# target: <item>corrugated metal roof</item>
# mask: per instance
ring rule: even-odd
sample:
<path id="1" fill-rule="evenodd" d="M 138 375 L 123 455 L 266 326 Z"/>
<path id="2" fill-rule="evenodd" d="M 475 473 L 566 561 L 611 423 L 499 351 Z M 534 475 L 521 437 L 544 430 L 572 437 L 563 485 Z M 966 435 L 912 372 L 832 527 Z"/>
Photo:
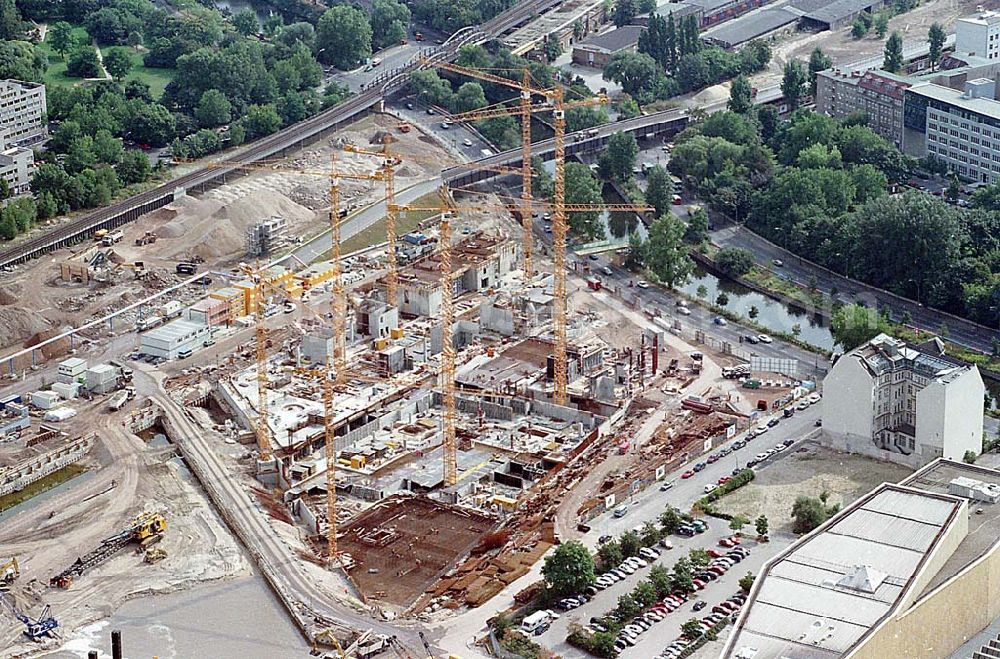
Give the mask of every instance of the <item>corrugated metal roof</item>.
<path id="1" fill-rule="evenodd" d="M 743 648 L 755 648 L 754 659 L 770 659 L 815 657 L 824 659 L 845 654 L 870 629 L 893 611 L 901 596 L 961 504 L 961 500 L 911 491 L 892 485 L 884 485 L 837 516 L 824 531 L 808 536 L 779 555 L 758 581 L 728 648 L 730 657 Z"/>

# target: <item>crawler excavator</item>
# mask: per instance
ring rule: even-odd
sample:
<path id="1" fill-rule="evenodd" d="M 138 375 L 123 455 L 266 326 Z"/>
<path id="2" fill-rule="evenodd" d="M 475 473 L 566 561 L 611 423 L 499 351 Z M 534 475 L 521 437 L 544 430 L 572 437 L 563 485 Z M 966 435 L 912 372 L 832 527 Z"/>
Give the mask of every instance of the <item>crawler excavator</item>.
<path id="1" fill-rule="evenodd" d="M 50 579 L 50 585 L 66 589 L 72 585 L 74 578 L 81 575 L 86 571 L 108 560 L 132 542 L 138 543 L 139 550 L 143 550 L 160 541 L 167 527 L 166 517 L 159 513 L 148 512 L 138 516 L 128 528 L 102 541 L 98 547 L 78 559 L 69 567 Z"/>

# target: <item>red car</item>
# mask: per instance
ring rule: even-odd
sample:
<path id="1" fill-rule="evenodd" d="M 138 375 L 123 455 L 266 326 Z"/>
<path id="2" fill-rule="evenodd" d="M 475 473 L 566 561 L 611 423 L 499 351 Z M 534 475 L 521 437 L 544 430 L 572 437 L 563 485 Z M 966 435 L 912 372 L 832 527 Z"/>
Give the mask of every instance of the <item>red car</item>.
<path id="1" fill-rule="evenodd" d="M 729 537 L 730 542 L 732 542 L 734 546 L 735 545 L 740 545 L 742 541 L 742 539 L 738 536 L 734 536 Z"/>
<path id="2" fill-rule="evenodd" d="M 706 584 L 706 582 L 700 579 L 694 579 L 692 583 L 693 583 L 697 590 L 701 590 L 705 588 Z"/>
<path id="3" fill-rule="evenodd" d="M 681 478 L 684 479 L 688 479 L 694 476 L 694 472 L 690 470 L 687 471 L 683 473 L 682 472 Z"/>
<path id="4" fill-rule="evenodd" d="M 717 482 L 720 486 L 721 485 L 731 480 L 731 476 L 724 476 L 720 478 L 719 478 Z"/>
<path id="5" fill-rule="evenodd" d="M 719 558 L 724 556 L 725 554 L 722 552 L 713 548 L 712 549 L 708 549 L 706 553 L 710 556 L 714 558 Z"/>
<path id="6" fill-rule="evenodd" d="M 728 538 L 723 538 L 719 540 L 718 544 L 723 547 L 729 548 L 734 546 L 734 543 Z"/>

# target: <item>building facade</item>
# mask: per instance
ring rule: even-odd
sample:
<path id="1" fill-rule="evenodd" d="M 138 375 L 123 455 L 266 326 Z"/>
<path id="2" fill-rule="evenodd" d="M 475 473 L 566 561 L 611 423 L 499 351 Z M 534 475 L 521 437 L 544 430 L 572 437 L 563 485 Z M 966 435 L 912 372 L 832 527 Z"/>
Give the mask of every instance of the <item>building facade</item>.
<path id="1" fill-rule="evenodd" d="M 903 146 L 905 152 L 916 157 L 933 156 L 941 160 L 959 176 L 972 181 L 992 184 L 1000 179 L 1000 103 L 995 100 L 995 81 L 983 78 L 966 82 L 964 92 L 932 83 L 916 85 L 905 91 Z"/>
<path id="2" fill-rule="evenodd" d="M 868 118 L 868 126 L 875 132 L 898 147 L 902 147 L 904 103 L 904 92 L 914 84 L 910 79 L 877 70 L 864 71 L 836 69 L 821 71 L 817 75 L 816 108 L 819 112 L 835 118 L 843 118 L 856 113 L 865 113 Z"/>
<path id="3" fill-rule="evenodd" d="M 959 55 L 973 55 L 992 60 L 1000 59 L 1000 13 L 993 11 L 984 11 L 972 16 L 957 19 L 955 25 L 956 40 L 955 45 L 955 52 Z"/>
<path id="4" fill-rule="evenodd" d="M 30 181 L 36 169 L 32 149 L 17 147 L 13 147 L 0 152 L 0 177 L 7 181 L 8 187 L 13 195 L 30 194 Z"/>
<path id="5" fill-rule="evenodd" d="M 179 355 L 189 351 L 193 352 L 202 346 L 203 342 L 210 337 L 210 328 L 205 325 L 184 320 L 177 320 L 144 333 L 140 335 L 141 344 L 139 352 L 167 359 L 177 359 Z"/>
<path id="6" fill-rule="evenodd" d="M 835 449 L 864 454 L 913 466 L 920 466 L 938 457 L 961 460 L 967 451 L 981 452 L 984 385 L 978 369 L 973 365 L 958 364 L 924 345 L 913 346 L 883 334 L 866 343 L 840 358 L 824 381 L 823 416 L 824 440 Z"/>
<path id="7" fill-rule="evenodd" d="M 0 147 L 5 149 L 39 141 L 47 136 L 47 114 L 45 88 L 43 84 L 10 80 L 0 80 Z"/>
<path id="8" fill-rule="evenodd" d="M 603 68 L 616 53 L 623 52 L 635 52 L 640 34 L 645 30 L 642 26 L 634 25 L 626 25 L 598 35 L 593 36 L 575 45 L 572 51 L 572 60 L 574 64 Z"/>

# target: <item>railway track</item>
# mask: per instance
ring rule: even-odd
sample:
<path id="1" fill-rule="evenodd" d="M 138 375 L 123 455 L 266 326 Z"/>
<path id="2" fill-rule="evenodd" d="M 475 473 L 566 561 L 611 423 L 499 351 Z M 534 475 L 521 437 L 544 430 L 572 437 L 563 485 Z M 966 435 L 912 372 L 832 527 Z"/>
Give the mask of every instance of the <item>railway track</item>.
<path id="1" fill-rule="evenodd" d="M 321 133 L 350 121 L 382 102 L 386 96 L 402 87 L 411 72 L 424 66 L 416 58 L 376 87 L 372 87 L 336 106 L 254 143 L 239 153 L 210 168 L 199 169 L 152 189 L 111 205 L 98 209 L 47 233 L 0 251 L 0 268 L 26 262 L 52 250 L 77 242 L 100 229 L 114 229 L 169 203 L 189 190 L 205 186 L 237 171 L 240 166 L 251 164 L 297 146 Z M 430 56 L 430 60 L 455 58 L 462 45 L 485 42 L 520 24 L 526 19 L 557 4 L 560 0 L 527 0 L 498 15 L 477 28 L 464 28 L 456 33 Z"/>

